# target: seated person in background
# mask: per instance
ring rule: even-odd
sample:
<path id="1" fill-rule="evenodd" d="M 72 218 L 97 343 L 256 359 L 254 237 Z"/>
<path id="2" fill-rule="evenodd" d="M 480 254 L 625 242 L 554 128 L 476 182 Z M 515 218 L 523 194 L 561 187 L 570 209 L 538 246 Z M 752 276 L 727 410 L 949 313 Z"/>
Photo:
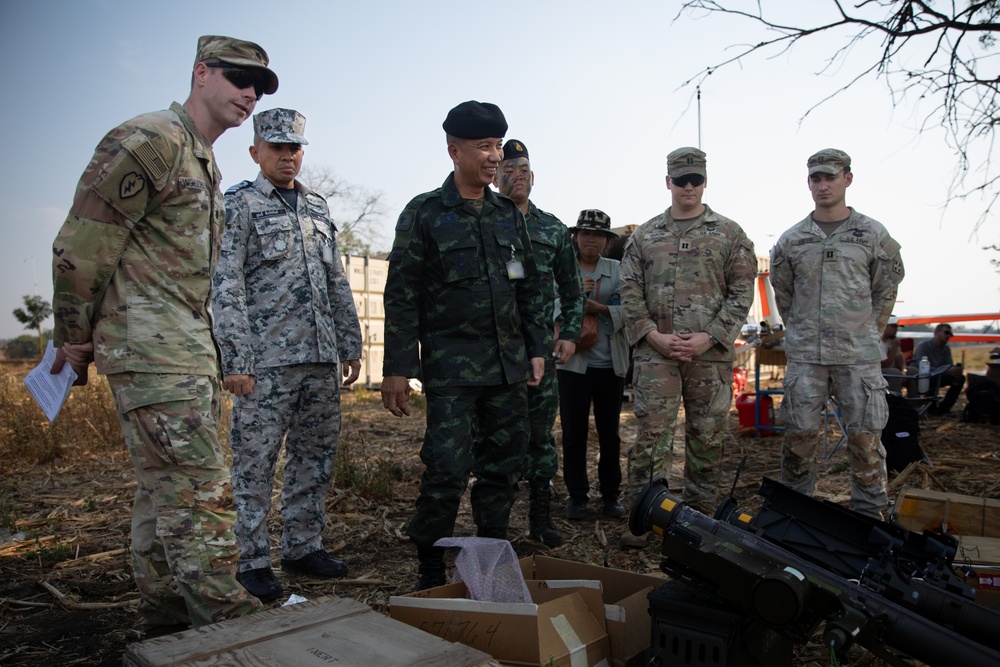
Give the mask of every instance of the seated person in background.
<path id="1" fill-rule="evenodd" d="M 961 365 L 955 365 L 950 347 L 947 343 L 953 334 L 951 324 L 941 323 L 935 329 L 933 338 L 922 342 L 918 344 L 910 361 L 909 375 L 918 376 L 918 363 L 925 355 L 930 363 L 931 376 L 940 376 L 940 386 L 947 386 L 948 390 L 944 398 L 928 411 L 932 414 L 947 414 L 955 403 L 965 383 L 965 379 Z"/>
<path id="2" fill-rule="evenodd" d="M 896 336 L 898 328 L 898 318 L 893 314 L 889 319 L 881 337 L 880 346 L 882 356 L 881 363 L 881 373 L 888 380 L 890 391 L 901 394 L 903 383 L 903 378 L 906 374 L 906 364 L 900 341 Z"/>

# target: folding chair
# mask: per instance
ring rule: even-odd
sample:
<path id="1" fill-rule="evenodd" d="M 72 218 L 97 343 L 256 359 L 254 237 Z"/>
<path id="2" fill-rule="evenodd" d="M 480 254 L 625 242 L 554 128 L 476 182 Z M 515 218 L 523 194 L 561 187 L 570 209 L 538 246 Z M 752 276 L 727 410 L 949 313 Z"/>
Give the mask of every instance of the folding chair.
<path id="1" fill-rule="evenodd" d="M 824 411 L 821 415 L 823 422 L 823 434 L 824 458 L 831 458 L 836 452 L 847 440 L 847 435 L 845 426 L 844 426 L 839 405 L 836 399 L 828 392 L 827 400 Z M 831 451 L 827 452 L 828 442 L 828 432 L 830 427 L 829 418 L 833 418 L 837 426 L 840 430 L 840 437 Z"/>
<path id="2" fill-rule="evenodd" d="M 929 390 L 923 395 L 918 395 L 918 375 L 909 375 L 905 377 L 903 383 L 907 390 L 906 401 L 916 409 L 919 417 L 923 419 L 932 406 L 937 404 L 941 398 L 939 394 L 942 376 L 952 367 L 947 366 L 938 369 L 929 376 Z"/>

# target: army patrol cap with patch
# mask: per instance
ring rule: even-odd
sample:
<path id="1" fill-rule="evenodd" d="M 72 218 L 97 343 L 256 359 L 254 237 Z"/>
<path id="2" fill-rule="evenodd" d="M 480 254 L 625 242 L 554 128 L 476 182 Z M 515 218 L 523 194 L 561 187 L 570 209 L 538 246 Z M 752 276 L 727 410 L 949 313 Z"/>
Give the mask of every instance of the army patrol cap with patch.
<path id="1" fill-rule="evenodd" d="M 260 73 L 264 81 L 264 94 L 274 94 L 278 88 L 278 79 L 275 73 L 267 67 L 269 60 L 267 53 L 258 44 L 225 36 L 206 35 L 199 38 L 195 64 L 210 60 L 217 60 L 234 66 L 248 68 Z"/>
<path id="2" fill-rule="evenodd" d="M 267 142 L 278 144 L 296 144 L 307 145 L 308 141 L 304 138 L 304 132 L 306 120 L 302 114 L 292 109 L 277 108 L 257 113 L 253 119 L 254 130 L 256 135 Z"/>
<path id="3" fill-rule="evenodd" d="M 619 235 L 611 230 L 611 220 L 609 215 L 598 209 L 587 209 L 580 212 L 576 227 L 571 229 L 572 233 L 583 229 L 601 232 L 608 236 L 617 238 Z"/>
<path id="4" fill-rule="evenodd" d="M 502 138 L 506 133 L 508 126 L 503 113 L 497 105 L 475 101 L 468 101 L 460 104 L 449 111 L 443 125 L 444 131 L 450 136 L 467 139 Z"/>
<path id="5" fill-rule="evenodd" d="M 819 151 L 808 158 L 807 163 L 808 171 L 809 175 L 820 172 L 834 175 L 851 166 L 851 157 L 846 153 L 837 149 L 828 148 Z"/>
<path id="6" fill-rule="evenodd" d="M 524 144 L 518 140 L 514 139 L 510 139 L 502 147 L 504 161 L 520 158 L 529 159 L 529 154 Z"/>
<path id="7" fill-rule="evenodd" d="M 671 152 L 667 157 L 668 176 L 672 178 L 678 178 L 690 174 L 699 174 L 707 177 L 706 167 L 707 169 L 706 153 L 694 147 L 682 147 Z"/>

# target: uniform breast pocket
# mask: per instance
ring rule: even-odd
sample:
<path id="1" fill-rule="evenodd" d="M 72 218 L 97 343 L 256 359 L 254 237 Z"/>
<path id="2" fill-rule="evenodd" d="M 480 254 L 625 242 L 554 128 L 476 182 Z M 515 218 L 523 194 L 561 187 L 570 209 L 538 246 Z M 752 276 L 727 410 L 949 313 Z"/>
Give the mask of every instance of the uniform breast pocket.
<path id="1" fill-rule="evenodd" d="M 273 260 L 282 258 L 288 255 L 292 244 L 293 236 L 292 221 L 286 217 L 267 217 L 253 220 L 253 225 L 261 250 L 261 254 L 265 260 Z"/>
<path id="2" fill-rule="evenodd" d="M 443 278 L 444 282 L 458 282 L 477 278 L 482 275 L 482 271 L 479 247 L 474 237 L 465 236 L 460 238 L 442 239 L 439 245 Z"/>

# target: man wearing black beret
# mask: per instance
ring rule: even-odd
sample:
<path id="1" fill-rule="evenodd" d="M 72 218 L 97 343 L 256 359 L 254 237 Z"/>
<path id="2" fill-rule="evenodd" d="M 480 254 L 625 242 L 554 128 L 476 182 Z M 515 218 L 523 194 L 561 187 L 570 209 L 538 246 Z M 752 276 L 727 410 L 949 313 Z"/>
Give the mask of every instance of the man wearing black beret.
<path id="1" fill-rule="evenodd" d="M 506 539 L 508 522 L 529 438 L 527 388 L 538 385 L 544 372 L 544 356 L 551 342 L 540 283 L 524 218 L 513 202 L 489 189 L 503 158 L 502 143 L 508 126 L 498 106 L 469 100 L 452 108 L 443 124 L 454 169 L 439 189 L 415 197 L 400 215 L 390 256 L 385 298 L 385 352 L 381 390 L 384 406 L 397 416 L 408 415 L 409 378 L 420 377 L 427 400 L 427 427 L 420 455 L 425 467 L 415 514 L 406 531 L 419 551 L 418 591 L 446 583 L 442 548 L 433 546 L 439 538 L 451 536 L 470 472 L 476 477 L 471 494 L 473 516 L 479 537 Z"/>

